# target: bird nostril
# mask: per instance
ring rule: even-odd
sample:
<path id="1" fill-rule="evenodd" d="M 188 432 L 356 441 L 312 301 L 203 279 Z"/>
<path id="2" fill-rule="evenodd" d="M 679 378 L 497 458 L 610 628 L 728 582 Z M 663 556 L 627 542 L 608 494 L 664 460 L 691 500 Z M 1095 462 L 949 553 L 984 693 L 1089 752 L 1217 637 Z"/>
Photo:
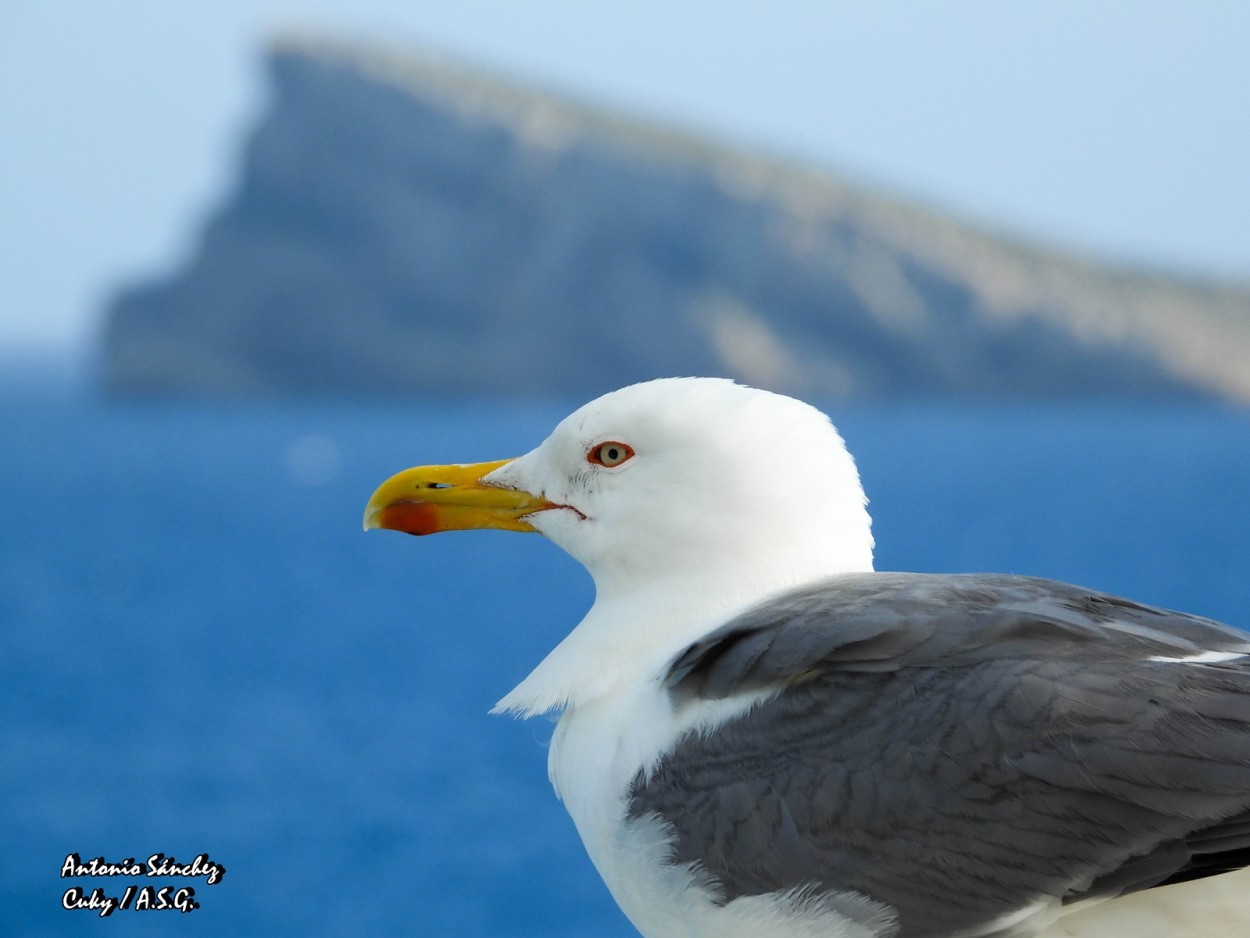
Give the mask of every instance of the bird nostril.
<path id="1" fill-rule="evenodd" d="M 426 488 L 433 489 L 448 489 L 453 487 L 452 483 L 440 482 L 431 482 L 426 484 Z"/>

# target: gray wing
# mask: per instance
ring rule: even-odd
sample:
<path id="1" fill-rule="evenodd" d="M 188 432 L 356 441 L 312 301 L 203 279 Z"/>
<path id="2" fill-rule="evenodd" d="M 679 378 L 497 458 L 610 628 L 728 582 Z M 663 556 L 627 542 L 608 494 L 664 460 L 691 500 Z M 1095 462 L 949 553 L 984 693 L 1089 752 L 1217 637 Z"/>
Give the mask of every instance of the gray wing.
<path id="1" fill-rule="evenodd" d="M 658 815 L 674 829 L 674 863 L 698 863 L 720 883 L 724 900 L 802 886 L 833 892 L 851 889 L 896 909 L 902 938 L 972 933 L 1046 895 L 1070 901 L 1146 888 L 1250 865 L 1250 658 L 1213 659 L 1250 653 L 1248 635 L 1209 620 L 1152 608 L 1067 585 L 1022 577 L 868 574 L 833 578 L 745 614 L 686 650 L 668 671 L 667 686 L 676 704 L 771 688 L 776 696 L 711 733 L 691 733 L 631 790 L 631 816 Z M 1181 661 L 1205 654 L 1207 664 Z"/>

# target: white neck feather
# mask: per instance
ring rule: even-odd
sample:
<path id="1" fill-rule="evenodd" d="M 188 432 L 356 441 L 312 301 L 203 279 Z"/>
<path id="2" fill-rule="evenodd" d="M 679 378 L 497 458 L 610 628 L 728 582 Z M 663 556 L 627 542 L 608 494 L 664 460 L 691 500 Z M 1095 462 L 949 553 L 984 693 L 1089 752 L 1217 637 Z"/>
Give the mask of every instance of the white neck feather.
<path id="1" fill-rule="evenodd" d="M 846 544 L 832 545 L 827 542 L 798 551 L 770 554 L 768 564 L 759 563 L 758 555 L 730 564 L 705 566 L 698 574 L 686 571 L 659 578 L 647 578 L 645 585 L 616 583 L 602 576 L 596 576 L 597 600 L 578 626 L 514 689 L 494 706 L 493 713 L 511 712 L 524 717 L 580 705 L 627 687 L 662 678 L 666 666 L 685 648 L 736 615 L 784 591 L 819 578 L 840 573 L 872 571 L 871 539 L 857 547 Z"/>

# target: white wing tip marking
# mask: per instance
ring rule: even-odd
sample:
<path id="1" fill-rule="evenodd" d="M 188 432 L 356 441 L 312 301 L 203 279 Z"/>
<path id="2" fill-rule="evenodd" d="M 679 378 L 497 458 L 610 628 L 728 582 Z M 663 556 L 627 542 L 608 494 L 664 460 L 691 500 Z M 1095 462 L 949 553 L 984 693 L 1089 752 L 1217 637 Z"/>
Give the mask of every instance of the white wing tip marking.
<path id="1" fill-rule="evenodd" d="M 1246 657 L 1248 653 L 1242 652 L 1229 652 L 1207 651 L 1198 654 L 1180 657 L 1158 656 L 1152 656 L 1148 660 L 1154 662 L 1196 664 L 1221 663 Z"/>

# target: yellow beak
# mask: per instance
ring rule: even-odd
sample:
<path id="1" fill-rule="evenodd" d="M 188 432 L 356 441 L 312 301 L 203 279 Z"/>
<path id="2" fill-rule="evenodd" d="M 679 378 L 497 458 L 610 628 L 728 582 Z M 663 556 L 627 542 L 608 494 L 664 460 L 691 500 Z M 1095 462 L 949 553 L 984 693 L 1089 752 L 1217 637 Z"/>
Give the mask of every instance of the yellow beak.
<path id="1" fill-rule="evenodd" d="M 383 528 L 419 535 L 455 530 L 490 528 L 526 532 L 537 530 L 523 520 L 526 515 L 553 507 L 552 503 L 526 492 L 487 485 L 481 481 L 484 476 L 512 460 L 466 465 L 422 466 L 402 471 L 383 482 L 372 495 L 365 509 L 364 529 Z"/>

